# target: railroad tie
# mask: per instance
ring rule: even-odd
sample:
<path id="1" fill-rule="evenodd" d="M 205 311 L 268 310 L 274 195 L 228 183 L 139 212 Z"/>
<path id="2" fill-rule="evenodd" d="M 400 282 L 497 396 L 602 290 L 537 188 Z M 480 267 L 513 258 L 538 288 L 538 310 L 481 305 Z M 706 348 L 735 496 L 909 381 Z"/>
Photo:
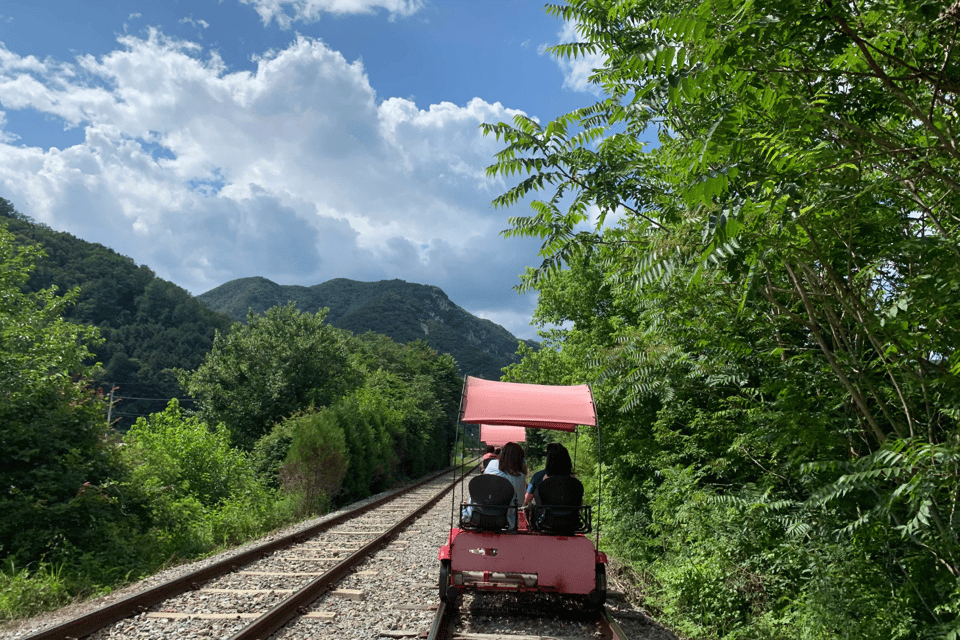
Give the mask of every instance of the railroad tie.
<path id="1" fill-rule="evenodd" d="M 294 589 L 240 589 L 218 588 L 201 588 L 201 592 L 226 594 L 230 593 L 243 594 L 274 593 L 291 593 L 295 591 Z"/>
<path id="2" fill-rule="evenodd" d="M 148 618 L 177 620 L 192 619 L 221 620 L 244 619 L 255 619 L 262 616 L 267 612 L 251 613 L 196 613 L 162 612 L 148 612 L 144 615 Z M 330 620 L 335 618 L 336 614 L 332 612 L 316 612 L 312 611 L 306 613 L 301 617 L 317 619 Z"/>
<path id="3" fill-rule="evenodd" d="M 324 574 L 321 572 L 274 572 L 252 571 L 238 571 L 237 574 L 240 575 L 274 576 L 319 576 Z"/>
<path id="4" fill-rule="evenodd" d="M 565 639 L 553 636 L 534 635 L 514 635 L 490 634 L 468 633 L 454 633 L 453 640 L 563 640 Z"/>

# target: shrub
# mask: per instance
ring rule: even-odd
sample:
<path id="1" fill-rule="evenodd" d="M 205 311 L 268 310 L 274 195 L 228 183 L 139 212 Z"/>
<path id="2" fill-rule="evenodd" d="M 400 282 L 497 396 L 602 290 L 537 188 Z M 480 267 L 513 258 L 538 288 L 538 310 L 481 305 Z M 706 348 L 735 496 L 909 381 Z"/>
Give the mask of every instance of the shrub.
<path id="1" fill-rule="evenodd" d="M 184 417 L 175 398 L 162 413 L 139 419 L 126 436 L 122 455 L 131 468 L 130 490 L 138 494 L 147 507 L 153 535 L 164 554 L 188 557 L 211 550 L 215 546 L 244 540 L 249 536 L 275 526 L 289 519 L 289 503 L 283 500 L 258 477 L 245 452 L 231 447 L 226 429 L 221 424 L 212 430 L 197 417 Z"/>
<path id="2" fill-rule="evenodd" d="M 286 434 L 290 443 L 286 458 L 279 471 L 279 479 L 284 491 L 295 496 L 298 513 L 304 515 L 321 513 L 329 507 L 333 496 L 338 494 L 349 464 L 344 431 L 336 414 L 329 411 L 309 413 L 294 417 L 279 425 L 275 432 Z"/>
<path id="3" fill-rule="evenodd" d="M 48 564 L 41 564 L 39 568 L 31 573 L 27 568 L 17 569 L 11 561 L 8 569 L 0 572 L 0 619 L 10 619 L 29 616 L 64 605 L 69 601 L 70 596 L 60 570 Z"/>

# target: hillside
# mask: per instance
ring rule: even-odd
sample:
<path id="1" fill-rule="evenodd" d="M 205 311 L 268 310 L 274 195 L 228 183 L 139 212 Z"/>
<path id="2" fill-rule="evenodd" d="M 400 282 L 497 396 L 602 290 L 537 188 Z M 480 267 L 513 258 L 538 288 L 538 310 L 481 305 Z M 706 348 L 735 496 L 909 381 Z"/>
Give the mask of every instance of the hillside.
<path id="1" fill-rule="evenodd" d="M 395 280 L 362 282 L 339 278 L 309 287 L 294 285 L 280 285 L 260 276 L 233 280 L 200 295 L 198 299 L 211 309 L 243 321 L 249 309 L 259 314 L 274 306 L 293 301 L 300 310 L 314 312 L 325 307 L 329 309 L 328 321 L 333 325 L 357 333 L 372 331 L 386 335 L 404 344 L 421 338 L 440 353 L 450 353 L 457 361 L 462 373 L 498 380 L 503 367 L 515 362 L 518 339 L 502 327 L 490 321 L 476 317 L 458 306 L 438 287 Z"/>
<path id="2" fill-rule="evenodd" d="M 197 367 L 211 348 L 216 330 L 227 332 L 233 322 L 226 316 L 209 310 L 184 289 L 155 275 L 151 269 L 102 245 L 82 240 L 68 233 L 55 231 L 17 212 L 9 202 L 0 197 L 0 224 L 13 233 L 18 244 L 39 244 L 46 254 L 37 264 L 25 289 L 35 291 L 55 285 L 61 293 L 80 286 L 78 302 L 66 311 L 69 321 L 97 326 L 105 342 L 91 349 L 101 367 L 94 383 L 108 393 L 112 385 L 117 387 L 119 400 L 112 415 L 116 427 L 128 428 L 137 418 L 164 409 L 169 398 L 185 395 L 171 371 L 178 368 L 191 370 Z"/>

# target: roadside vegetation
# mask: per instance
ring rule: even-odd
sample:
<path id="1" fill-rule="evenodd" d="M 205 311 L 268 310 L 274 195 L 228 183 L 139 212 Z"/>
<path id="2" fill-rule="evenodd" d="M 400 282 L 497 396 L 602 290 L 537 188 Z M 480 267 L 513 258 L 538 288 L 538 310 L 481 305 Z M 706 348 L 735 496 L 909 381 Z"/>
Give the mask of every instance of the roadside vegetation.
<path id="1" fill-rule="evenodd" d="M 541 265 L 528 271 L 521 288 L 537 291 L 544 346 L 510 369 L 508 380 L 546 383 L 592 383 L 601 410 L 605 545 L 636 572 L 648 607 L 687 638 L 875 639 L 960 637 L 960 260 L 960 193 L 957 118 L 960 72 L 957 56 L 958 6 L 947 1 L 643 0 L 573 0 L 547 10 L 577 25 L 578 42 L 555 47 L 557 57 L 591 62 L 602 100 L 546 124 L 523 116 L 485 129 L 504 144 L 489 174 L 521 177 L 495 204 L 506 207 L 538 197 L 528 215 L 515 214 L 505 235 L 542 238 Z M 592 483 L 596 461 L 582 459 L 592 448 L 581 443 L 581 476 Z"/>
<path id="2" fill-rule="evenodd" d="M 215 335 L 211 348 L 197 369 L 171 372 L 192 396 L 189 411 L 175 398 L 161 411 L 140 417 L 123 433 L 107 425 L 109 397 L 92 384 L 100 370 L 93 353 L 103 340 L 97 327 L 67 319 L 82 292 L 25 286 L 43 250 L 0 229 L 0 487 L 0 620 L 29 616 L 81 597 L 102 593 L 135 579 L 366 496 L 449 464 L 453 426 L 460 396 L 460 378 L 453 358 L 439 355 L 422 342 L 401 345 L 375 333 L 356 336 L 325 324 L 325 312 L 303 314 L 292 306 L 278 307 Z"/>

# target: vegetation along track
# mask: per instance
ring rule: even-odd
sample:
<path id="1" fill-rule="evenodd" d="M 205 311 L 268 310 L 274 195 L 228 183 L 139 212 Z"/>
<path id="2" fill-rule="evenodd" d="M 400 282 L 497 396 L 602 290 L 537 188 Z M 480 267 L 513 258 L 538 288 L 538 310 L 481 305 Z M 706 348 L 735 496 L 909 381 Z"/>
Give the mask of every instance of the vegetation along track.
<path id="1" fill-rule="evenodd" d="M 403 546 L 403 541 L 392 540 L 454 487 L 449 470 L 312 527 L 253 548 L 82 616 L 23 638 L 31 640 L 67 639 L 88 636 L 96 638 L 159 637 L 210 637 L 240 639 L 267 638 L 297 616 L 327 622 L 337 615 L 330 612 L 307 610 L 308 606 L 349 574 L 367 557 L 388 544 Z M 335 596 L 350 599 L 362 595 L 353 590 L 334 591 Z"/>

